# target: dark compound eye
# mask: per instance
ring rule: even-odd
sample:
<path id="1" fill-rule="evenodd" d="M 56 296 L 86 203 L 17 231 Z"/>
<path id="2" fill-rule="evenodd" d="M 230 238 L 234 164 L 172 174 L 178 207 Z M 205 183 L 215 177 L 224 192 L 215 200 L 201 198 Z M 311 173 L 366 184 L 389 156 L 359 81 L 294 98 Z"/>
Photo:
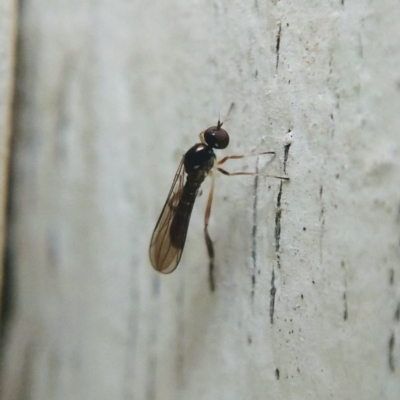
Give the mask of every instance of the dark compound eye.
<path id="1" fill-rule="evenodd" d="M 220 128 L 220 126 L 215 126 L 208 128 L 204 133 L 204 139 L 205 141 L 210 147 L 218 149 L 223 149 L 227 147 L 229 143 L 229 136 L 227 132 L 223 129 Z"/>

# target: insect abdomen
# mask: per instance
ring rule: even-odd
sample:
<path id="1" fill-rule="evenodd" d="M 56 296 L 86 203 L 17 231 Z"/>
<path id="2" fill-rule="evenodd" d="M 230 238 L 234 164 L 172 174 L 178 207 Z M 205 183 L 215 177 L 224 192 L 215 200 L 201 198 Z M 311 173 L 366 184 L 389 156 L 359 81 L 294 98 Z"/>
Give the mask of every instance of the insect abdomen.
<path id="1" fill-rule="evenodd" d="M 189 177 L 184 187 L 182 196 L 177 206 L 177 209 L 172 221 L 170 229 L 170 236 L 171 244 L 176 248 L 180 248 L 184 244 L 189 223 L 190 218 L 197 194 L 198 189 L 200 186 L 201 182 L 193 181 Z"/>

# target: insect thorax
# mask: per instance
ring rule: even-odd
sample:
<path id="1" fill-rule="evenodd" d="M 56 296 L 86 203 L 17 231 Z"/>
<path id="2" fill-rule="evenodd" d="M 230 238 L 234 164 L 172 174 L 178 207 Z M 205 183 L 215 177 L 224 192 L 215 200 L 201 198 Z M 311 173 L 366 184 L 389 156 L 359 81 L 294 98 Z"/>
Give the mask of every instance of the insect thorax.
<path id="1" fill-rule="evenodd" d="M 188 175 L 192 175 L 205 178 L 205 177 L 212 168 L 216 157 L 214 152 L 212 148 L 202 143 L 198 143 L 188 150 L 185 155 L 184 160 L 184 164 L 185 170 Z"/>

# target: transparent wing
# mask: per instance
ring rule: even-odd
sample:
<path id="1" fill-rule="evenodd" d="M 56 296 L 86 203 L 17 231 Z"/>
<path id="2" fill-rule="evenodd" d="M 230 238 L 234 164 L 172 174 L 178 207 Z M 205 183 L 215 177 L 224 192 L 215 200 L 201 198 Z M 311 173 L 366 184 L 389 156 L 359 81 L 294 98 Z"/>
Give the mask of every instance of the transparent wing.
<path id="1" fill-rule="evenodd" d="M 187 227 L 189 219 L 178 218 L 174 218 L 183 192 L 185 171 L 183 162 L 185 158 L 182 158 L 174 179 L 173 183 L 166 201 L 153 233 L 150 244 L 149 253 L 151 263 L 154 269 L 165 274 L 170 273 L 176 268 L 180 260 L 185 243 Z M 177 221 L 181 229 L 176 229 Z M 175 220 L 173 229 L 170 228 L 174 220 Z M 186 224 L 186 226 L 182 226 L 182 223 Z"/>

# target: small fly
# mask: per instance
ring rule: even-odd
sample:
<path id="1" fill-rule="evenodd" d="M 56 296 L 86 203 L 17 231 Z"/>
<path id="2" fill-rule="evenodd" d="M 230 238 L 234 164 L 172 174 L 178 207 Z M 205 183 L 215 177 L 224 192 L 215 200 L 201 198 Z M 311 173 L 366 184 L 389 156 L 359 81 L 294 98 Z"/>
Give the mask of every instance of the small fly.
<path id="1" fill-rule="evenodd" d="M 173 272 L 179 264 L 183 251 L 192 210 L 201 185 L 207 176 L 211 176 L 212 182 L 206 209 L 204 230 L 205 240 L 209 258 L 209 276 L 211 291 L 215 288 L 213 275 L 214 263 L 214 247 L 208 231 L 208 226 L 211 210 L 214 188 L 214 178 L 213 169 L 230 176 L 241 175 L 258 175 L 254 172 L 242 172 L 230 173 L 219 167 L 230 159 L 241 159 L 246 155 L 233 155 L 225 157 L 217 162 L 214 150 L 225 149 L 229 143 L 229 136 L 226 130 L 222 129 L 223 122 L 218 121 L 217 126 L 212 126 L 200 133 L 200 141 L 188 150 L 181 160 L 166 201 L 156 225 L 151 239 L 149 251 L 151 263 L 155 270 L 165 274 Z M 266 175 L 265 176 L 285 180 L 290 180 L 286 177 Z M 253 155 L 275 154 L 275 152 L 264 152 Z"/>

